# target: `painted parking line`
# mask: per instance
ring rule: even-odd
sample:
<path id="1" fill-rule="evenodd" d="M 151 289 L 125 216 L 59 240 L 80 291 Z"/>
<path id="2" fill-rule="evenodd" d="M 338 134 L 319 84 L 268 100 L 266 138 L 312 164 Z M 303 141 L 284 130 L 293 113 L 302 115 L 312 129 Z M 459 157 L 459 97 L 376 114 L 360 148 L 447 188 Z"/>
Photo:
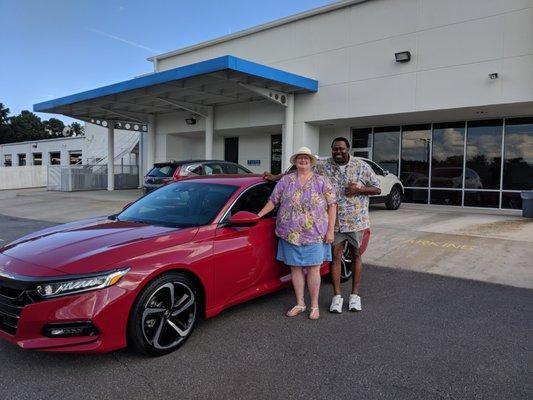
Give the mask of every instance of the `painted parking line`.
<path id="1" fill-rule="evenodd" d="M 401 243 L 415 246 L 435 248 L 442 248 L 450 250 L 474 250 L 477 246 L 463 244 L 454 242 L 442 241 L 438 241 L 418 239 L 400 239 Z"/>

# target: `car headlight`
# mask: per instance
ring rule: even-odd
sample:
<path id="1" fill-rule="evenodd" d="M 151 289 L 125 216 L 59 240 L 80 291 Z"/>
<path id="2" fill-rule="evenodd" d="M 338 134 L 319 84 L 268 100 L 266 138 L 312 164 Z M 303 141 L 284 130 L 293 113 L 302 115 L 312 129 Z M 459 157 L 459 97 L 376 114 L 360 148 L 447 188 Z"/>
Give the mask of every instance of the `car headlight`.
<path id="1" fill-rule="evenodd" d="M 39 284 L 36 289 L 40 296 L 44 298 L 50 298 L 67 295 L 94 290 L 100 289 L 114 285 L 129 271 L 129 267 L 123 269 L 114 271 L 76 279 L 53 282 Z"/>

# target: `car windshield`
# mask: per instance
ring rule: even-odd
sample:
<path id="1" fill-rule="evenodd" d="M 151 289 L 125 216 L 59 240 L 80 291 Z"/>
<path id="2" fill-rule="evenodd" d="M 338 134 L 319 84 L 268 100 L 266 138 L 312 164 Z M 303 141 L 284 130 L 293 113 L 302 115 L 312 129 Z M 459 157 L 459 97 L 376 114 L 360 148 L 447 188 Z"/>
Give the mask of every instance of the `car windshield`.
<path id="1" fill-rule="evenodd" d="M 123 211 L 117 216 L 118 220 L 180 228 L 200 226 L 210 224 L 237 188 L 236 186 L 189 181 L 185 181 L 167 185 L 142 198 Z"/>
<path id="2" fill-rule="evenodd" d="M 155 166 L 148 174 L 149 177 L 172 177 L 176 168 L 176 165 L 165 165 L 163 166 Z"/>

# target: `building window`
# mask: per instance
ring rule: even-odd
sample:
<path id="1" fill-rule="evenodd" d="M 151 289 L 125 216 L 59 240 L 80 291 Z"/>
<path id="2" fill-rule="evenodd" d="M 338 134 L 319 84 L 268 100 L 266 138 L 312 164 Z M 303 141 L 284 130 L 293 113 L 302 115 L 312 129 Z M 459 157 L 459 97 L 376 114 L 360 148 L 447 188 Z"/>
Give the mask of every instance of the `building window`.
<path id="1" fill-rule="evenodd" d="M 4 166 L 7 167 L 11 167 L 12 165 L 12 156 L 11 154 L 8 154 L 4 155 Z"/>
<path id="2" fill-rule="evenodd" d="M 69 154 L 69 164 L 72 165 L 81 164 L 82 155 L 81 151 L 70 151 Z"/>
<path id="3" fill-rule="evenodd" d="M 372 152 L 372 160 L 380 165 L 384 169 L 398 176 L 399 166 L 400 129 L 398 125 L 397 127 L 388 127 L 374 128 Z"/>
<path id="4" fill-rule="evenodd" d="M 372 144 L 371 142 L 372 136 L 372 128 L 359 128 L 357 129 L 352 129 L 352 148 L 354 149 L 354 153 L 353 153 L 356 157 L 369 158 L 370 156 Z"/>
<path id="5" fill-rule="evenodd" d="M 503 190 L 529 190 L 533 189 L 533 118 L 518 118 L 516 119 L 507 119 L 505 124 L 503 182 Z"/>
<path id="6" fill-rule="evenodd" d="M 60 165 L 61 163 L 61 156 L 60 152 L 51 152 L 49 153 L 50 161 L 49 165 Z"/>
<path id="7" fill-rule="evenodd" d="M 465 189 L 500 189 L 502 129 L 503 125 L 503 120 L 487 120 L 485 121 L 478 121 L 468 122 L 466 145 L 466 168 L 471 170 L 474 175 L 471 180 L 465 178 Z"/>
<path id="8" fill-rule="evenodd" d="M 26 154 L 24 153 L 22 154 L 18 154 L 18 166 L 26 166 Z"/>
<path id="9" fill-rule="evenodd" d="M 431 125 L 421 125 L 403 126 L 402 131 L 401 156 L 401 168 L 400 177 L 405 187 L 428 187 L 429 183 L 429 163 L 431 140 Z"/>
<path id="10" fill-rule="evenodd" d="M 33 165 L 42 165 L 42 153 L 33 153 Z"/>

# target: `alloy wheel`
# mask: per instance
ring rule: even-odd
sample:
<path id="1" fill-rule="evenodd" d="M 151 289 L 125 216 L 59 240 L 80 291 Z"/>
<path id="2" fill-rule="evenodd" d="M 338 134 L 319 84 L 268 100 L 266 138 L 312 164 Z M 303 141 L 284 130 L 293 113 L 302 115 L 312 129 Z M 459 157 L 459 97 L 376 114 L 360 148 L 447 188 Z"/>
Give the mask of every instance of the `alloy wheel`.
<path id="1" fill-rule="evenodd" d="M 348 241 L 345 241 L 344 246 L 344 248 L 341 260 L 341 275 L 340 273 L 341 282 L 344 282 L 350 279 L 352 275 L 352 261 L 349 248 L 349 244 Z"/>
<path id="2" fill-rule="evenodd" d="M 176 281 L 172 281 L 163 284 L 155 289 L 144 303 L 141 320 L 142 333 L 146 342 L 155 349 L 160 350 L 167 350 L 175 348 L 188 337 L 194 326 L 196 320 L 197 310 L 197 303 L 195 294 L 192 288 L 182 282 Z"/>

